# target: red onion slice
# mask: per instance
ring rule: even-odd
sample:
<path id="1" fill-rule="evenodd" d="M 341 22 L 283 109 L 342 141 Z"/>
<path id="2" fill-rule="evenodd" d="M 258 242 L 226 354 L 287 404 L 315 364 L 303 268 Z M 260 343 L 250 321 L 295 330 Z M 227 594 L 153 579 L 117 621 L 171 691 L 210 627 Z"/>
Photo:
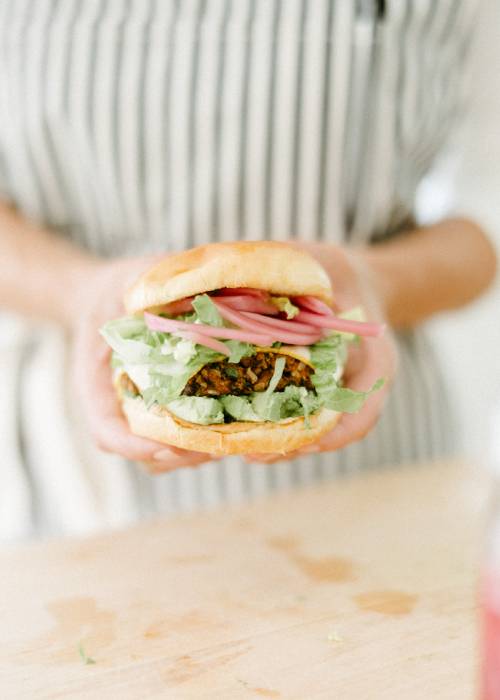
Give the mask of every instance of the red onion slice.
<path id="1" fill-rule="evenodd" d="M 341 318 L 334 316 L 325 316 L 318 314 L 305 311 L 301 311 L 296 317 L 299 321 L 303 321 L 319 328 L 327 328 L 343 332 L 351 333 L 367 337 L 379 337 L 385 331 L 385 324 L 355 321 Z"/>
<path id="2" fill-rule="evenodd" d="M 226 355 L 226 356 L 230 356 L 231 352 L 224 343 L 208 336 L 204 336 L 200 333 L 185 331 L 178 331 L 174 334 L 182 338 L 193 341 L 194 343 L 205 346 L 216 351 Z"/>
<path id="3" fill-rule="evenodd" d="M 314 313 L 320 314 L 328 316 L 333 316 L 333 311 L 328 305 L 316 298 L 311 296 L 298 296 L 293 298 L 293 302 L 300 307 Z"/>
<path id="4" fill-rule="evenodd" d="M 229 308 L 220 303 L 220 301 L 214 301 L 221 315 L 227 320 L 243 328 L 259 333 L 272 331 L 273 340 L 295 345 L 309 345 L 318 341 L 321 337 L 319 330 L 315 333 L 305 334 L 304 333 L 290 332 L 269 327 L 262 323 L 249 318 L 242 313 Z"/>
<path id="5" fill-rule="evenodd" d="M 247 318 L 252 319 L 269 327 L 269 329 L 282 330 L 310 334 L 310 333 L 317 334 L 317 328 L 309 324 L 301 323 L 294 320 L 287 320 L 265 316 L 261 314 L 243 311 L 242 314 Z"/>
<path id="6" fill-rule="evenodd" d="M 169 333 L 174 333 L 179 330 L 184 331 L 200 333 L 204 336 L 226 339 L 233 339 L 254 344 L 263 346 L 272 344 L 275 341 L 266 328 L 266 334 L 262 333 L 250 333 L 244 330 L 222 327 L 215 327 L 202 324 L 195 324 L 173 319 L 168 319 L 156 316 L 148 312 L 144 312 L 144 317 L 147 327 L 152 330 Z"/>

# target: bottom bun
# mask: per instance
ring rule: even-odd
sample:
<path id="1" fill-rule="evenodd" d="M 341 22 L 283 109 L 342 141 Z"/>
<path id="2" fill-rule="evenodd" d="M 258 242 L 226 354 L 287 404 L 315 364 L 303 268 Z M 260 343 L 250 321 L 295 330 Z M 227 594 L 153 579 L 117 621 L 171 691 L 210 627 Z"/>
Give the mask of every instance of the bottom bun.
<path id="1" fill-rule="evenodd" d="M 302 417 L 283 420 L 277 423 L 236 422 L 225 424 L 200 425 L 187 422 L 170 413 L 167 409 L 156 405 L 148 409 L 140 396 L 132 397 L 121 394 L 122 407 L 133 434 L 180 448 L 218 455 L 225 455 L 255 453 L 261 454 L 276 453 L 286 454 L 314 442 L 321 436 L 331 430 L 339 421 L 341 414 L 324 408 L 309 418 L 310 428 L 306 427 Z"/>

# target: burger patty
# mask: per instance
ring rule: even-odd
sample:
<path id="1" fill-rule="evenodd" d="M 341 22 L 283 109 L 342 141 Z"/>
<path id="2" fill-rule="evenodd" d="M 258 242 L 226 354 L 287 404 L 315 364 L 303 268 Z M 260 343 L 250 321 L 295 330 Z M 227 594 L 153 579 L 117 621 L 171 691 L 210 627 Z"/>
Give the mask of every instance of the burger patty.
<path id="1" fill-rule="evenodd" d="M 242 358 L 238 364 L 230 363 L 226 360 L 211 363 L 206 365 L 193 376 L 187 383 L 183 391 L 183 395 L 192 396 L 219 396 L 231 394 L 236 395 L 245 395 L 266 390 L 273 375 L 277 357 L 285 357 L 285 365 L 283 374 L 276 388 L 282 391 L 286 386 L 291 385 L 313 389 L 311 378 L 313 371 L 308 365 L 296 358 L 275 353 L 260 351 L 251 356 Z"/>

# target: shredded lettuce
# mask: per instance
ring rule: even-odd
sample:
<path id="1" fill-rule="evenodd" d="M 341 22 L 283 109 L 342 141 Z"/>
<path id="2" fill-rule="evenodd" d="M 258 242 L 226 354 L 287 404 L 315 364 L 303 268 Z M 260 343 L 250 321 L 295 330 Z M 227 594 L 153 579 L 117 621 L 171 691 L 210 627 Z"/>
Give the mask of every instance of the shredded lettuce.
<path id="1" fill-rule="evenodd" d="M 315 369 L 312 381 L 319 399 L 322 405 L 332 410 L 349 413 L 358 412 L 369 395 L 380 388 L 385 380 L 380 379 L 367 391 L 357 391 L 339 386 L 334 378 L 338 368 L 343 366 L 347 358 L 347 340 L 344 333 L 335 333 L 311 346 L 311 361 Z"/>
<path id="2" fill-rule="evenodd" d="M 276 421 L 284 419 L 305 416 L 306 418 L 319 408 L 319 402 L 315 394 L 304 387 L 288 386 L 284 391 L 268 393 L 264 392 L 256 392 L 249 396 L 224 396 L 219 399 L 226 413 L 236 420 L 253 422 Z"/>
<path id="3" fill-rule="evenodd" d="M 264 392 L 257 392 L 253 394 L 252 403 L 252 408 L 263 420 L 274 421 L 280 420 L 281 414 L 281 404 L 280 393 L 275 390 L 283 374 L 286 362 L 285 357 L 281 356 L 276 359 L 272 377 L 267 388 Z"/>
<path id="4" fill-rule="evenodd" d="M 311 362 L 317 372 L 320 371 L 328 372 L 333 377 L 338 367 L 344 365 L 347 357 L 347 346 L 344 338 L 339 333 L 331 333 L 330 335 L 318 342 L 310 346 L 310 354 Z"/>
<path id="5" fill-rule="evenodd" d="M 251 400 L 252 408 L 262 421 L 278 422 L 281 418 L 281 409 L 282 399 L 280 395 L 282 392 L 267 393 L 267 392 L 257 392 L 253 394 Z"/>
<path id="6" fill-rule="evenodd" d="M 224 342 L 226 346 L 230 349 L 231 353 L 228 359 L 228 362 L 233 363 L 239 363 L 242 358 L 253 355 L 256 351 L 255 346 L 249 343 L 231 339 Z"/>
<path id="7" fill-rule="evenodd" d="M 202 323 L 216 327 L 221 327 L 225 324 L 220 314 L 215 305 L 207 294 L 203 294 L 196 296 L 192 303 L 193 307 L 195 310 L 198 320 Z"/>
<path id="8" fill-rule="evenodd" d="M 119 357 L 121 361 L 132 364 L 147 362 L 150 358 L 155 344 L 153 334 L 150 334 L 143 320 L 129 317 L 124 317 L 106 323 L 99 331 L 107 343 Z"/>
<path id="9" fill-rule="evenodd" d="M 173 350 L 173 356 L 176 362 L 182 364 L 186 364 L 190 362 L 197 354 L 196 348 L 194 343 L 189 340 L 183 339 L 176 344 Z"/>
<path id="10" fill-rule="evenodd" d="M 300 309 L 292 303 L 288 297 L 271 297 L 271 302 L 282 312 L 286 313 L 287 319 L 291 319 L 295 317 L 299 313 Z"/>
<path id="11" fill-rule="evenodd" d="M 181 375 L 177 377 L 172 377 L 168 382 L 165 378 L 162 382 L 158 377 L 162 376 L 151 372 L 151 376 L 153 383 L 150 387 L 142 391 L 142 395 L 147 408 L 151 407 L 155 403 L 161 406 L 167 405 L 172 401 L 180 396 L 186 384 L 190 377 L 186 375 Z"/>
<path id="12" fill-rule="evenodd" d="M 382 386 L 383 380 L 379 380 L 366 392 L 352 390 L 338 385 L 339 374 L 347 358 L 347 344 L 357 338 L 351 334 L 333 332 L 310 348 L 310 357 L 314 370 L 312 380 L 315 391 L 308 391 L 305 387 L 287 386 L 284 391 L 276 391 L 286 365 L 286 358 L 281 356 L 276 359 L 273 375 L 266 391 L 253 393 L 249 396 L 193 397 L 183 396 L 182 393 L 189 379 L 207 364 L 225 359 L 222 355 L 211 349 L 173 335 L 149 330 L 142 318 L 124 317 L 109 322 L 99 331 L 113 350 L 112 366 L 122 368 L 133 376 L 143 377 L 141 393 L 147 406 L 155 404 L 166 406 L 179 417 L 191 422 L 201 424 L 223 423 L 225 415 L 238 421 L 274 421 L 303 416 L 307 426 L 311 415 L 324 406 L 340 412 L 354 412 L 359 410 L 368 396 Z M 194 310 L 189 321 L 207 323 L 213 326 L 221 326 L 225 323 L 208 295 L 197 295 L 193 303 Z M 230 351 L 226 374 L 231 377 L 231 364 L 238 364 L 242 358 L 256 353 L 255 345 L 235 340 L 222 341 Z M 287 297 L 278 297 L 279 308 L 294 315 L 294 306 Z M 343 317 L 360 319 L 361 310 L 354 309 Z M 282 343 L 274 343 L 275 348 Z"/>
<path id="13" fill-rule="evenodd" d="M 280 418 L 283 419 L 295 417 L 304 416 L 306 428 L 310 428 L 309 416 L 320 408 L 320 403 L 317 396 L 312 391 L 308 391 L 305 387 L 300 387 L 289 385 L 284 391 L 276 394 L 280 403 Z"/>
<path id="14" fill-rule="evenodd" d="M 260 416 L 254 411 L 250 398 L 245 396 L 228 395 L 220 398 L 219 400 L 222 405 L 225 412 L 234 419 L 238 421 L 245 421 L 258 422 L 262 420 Z"/>
<path id="15" fill-rule="evenodd" d="M 108 322 L 100 329 L 100 333 L 113 350 L 111 362 L 113 368 L 137 366 L 138 370 L 149 375 L 150 385 L 141 392 L 148 407 L 155 403 L 166 405 L 171 401 L 179 397 L 190 378 L 206 364 L 223 359 L 222 355 L 211 349 L 177 337 L 172 334 L 150 331 L 142 318 L 125 317 Z M 224 341 L 231 353 L 228 361 L 238 363 L 244 357 L 255 353 L 255 348 L 252 344 L 233 340 Z M 206 294 L 196 298 L 201 310 L 201 314 L 206 319 L 211 312 L 211 306 L 217 315 L 217 310 Z M 200 297 L 206 297 L 206 301 Z"/>
<path id="16" fill-rule="evenodd" d="M 286 357 L 281 356 L 276 359 L 273 374 L 270 381 L 265 393 L 270 394 L 275 390 L 280 380 L 281 380 L 286 363 Z"/>
<path id="17" fill-rule="evenodd" d="M 310 422 L 309 418 L 311 414 L 317 411 L 320 407 L 320 403 L 318 398 L 313 392 L 309 391 L 304 387 L 288 386 L 284 392 L 284 402 L 281 408 L 281 418 L 293 417 L 299 415 L 303 415 L 305 420 L 305 427 L 310 429 Z"/>
<path id="18" fill-rule="evenodd" d="M 223 407 L 220 401 L 217 399 L 206 397 L 193 397 L 183 396 L 173 401 L 169 402 L 167 409 L 180 418 L 189 422 L 205 425 L 211 424 L 224 423 L 224 418 Z"/>
<path id="19" fill-rule="evenodd" d="M 151 386 L 143 392 L 144 399 L 148 407 L 154 403 L 161 405 L 165 405 L 181 395 L 183 390 L 190 378 L 204 366 L 209 363 L 222 359 L 222 356 L 217 352 L 203 346 L 197 346 L 197 351 L 195 357 L 185 364 L 175 361 L 174 357 L 170 363 L 151 365 L 149 372 L 151 382 Z"/>
<path id="20" fill-rule="evenodd" d="M 348 388 L 337 386 L 320 373 L 315 373 L 312 378 L 317 394 L 321 402 L 325 407 L 336 411 L 348 413 L 354 413 L 360 410 L 368 396 L 382 387 L 385 381 L 383 378 L 379 378 L 368 391 L 356 391 Z"/>

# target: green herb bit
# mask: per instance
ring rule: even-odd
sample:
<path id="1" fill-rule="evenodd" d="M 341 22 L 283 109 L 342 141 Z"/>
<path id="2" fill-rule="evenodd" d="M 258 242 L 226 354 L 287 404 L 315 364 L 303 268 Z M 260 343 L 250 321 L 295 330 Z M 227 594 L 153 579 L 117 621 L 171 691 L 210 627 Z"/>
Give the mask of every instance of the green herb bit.
<path id="1" fill-rule="evenodd" d="M 78 646 L 78 650 L 80 657 L 82 661 L 85 665 L 91 665 L 96 664 L 96 660 L 91 657 L 87 655 L 84 649 L 83 644 L 81 641 Z"/>

